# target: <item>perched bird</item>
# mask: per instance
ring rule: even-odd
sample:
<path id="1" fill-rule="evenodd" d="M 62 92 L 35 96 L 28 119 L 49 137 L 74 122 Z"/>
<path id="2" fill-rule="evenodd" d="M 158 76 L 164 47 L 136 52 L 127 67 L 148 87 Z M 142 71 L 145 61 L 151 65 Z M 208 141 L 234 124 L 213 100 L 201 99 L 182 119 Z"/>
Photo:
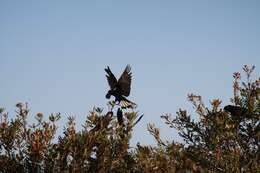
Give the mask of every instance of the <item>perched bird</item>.
<path id="1" fill-rule="evenodd" d="M 108 83 L 110 87 L 110 89 L 107 93 L 105 98 L 110 99 L 111 95 L 115 97 L 115 102 L 119 104 L 122 104 L 121 108 L 132 108 L 136 106 L 136 104 L 132 102 L 125 98 L 125 97 L 129 96 L 131 88 L 131 82 L 132 76 L 130 64 L 129 66 L 128 64 L 118 81 L 111 71 L 108 65 L 106 69 L 105 70 L 107 74 L 108 75 L 106 75 Z"/>
<path id="2" fill-rule="evenodd" d="M 119 108 L 118 107 L 117 114 L 117 120 L 119 125 L 122 125 L 123 123 L 123 113 L 121 109 Z"/>
<path id="3" fill-rule="evenodd" d="M 246 113 L 246 109 L 243 108 L 239 106 L 228 105 L 224 107 L 224 110 L 230 113 L 233 118 L 236 119 L 241 120 L 242 117 L 243 119 L 242 115 L 243 117 Z"/>

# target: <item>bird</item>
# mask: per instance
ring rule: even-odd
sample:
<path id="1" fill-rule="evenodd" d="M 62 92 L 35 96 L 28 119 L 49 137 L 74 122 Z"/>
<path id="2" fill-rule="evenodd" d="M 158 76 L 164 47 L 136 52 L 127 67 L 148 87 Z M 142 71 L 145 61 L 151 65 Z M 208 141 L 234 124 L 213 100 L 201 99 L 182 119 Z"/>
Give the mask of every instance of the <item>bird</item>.
<path id="1" fill-rule="evenodd" d="M 123 125 L 124 120 L 123 119 L 123 113 L 121 109 L 119 108 L 118 107 L 117 114 L 117 119 L 118 123 L 120 126 Z"/>
<path id="2" fill-rule="evenodd" d="M 130 95 L 132 76 L 132 74 L 130 65 L 127 65 L 121 76 L 118 80 L 116 78 L 108 66 L 105 69 L 107 80 L 110 87 L 110 89 L 107 93 L 105 98 L 110 99 L 111 95 L 115 97 L 115 102 L 122 105 L 121 107 L 124 109 L 127 108 L 133 108 L 137 105 L 136 104 L 125 98 L 128 97 Z"/>
<path id="3" fill-rule="evenodd" d="M 245 111 L 247 110 L 239 106 L 229 105 L 228 105 L 224 107 L 224 110 L 227 112 L 229 112 L 233 119 L 241 120 L 243 117 L 244 116 L 245 116 L 247 111 Z"/>

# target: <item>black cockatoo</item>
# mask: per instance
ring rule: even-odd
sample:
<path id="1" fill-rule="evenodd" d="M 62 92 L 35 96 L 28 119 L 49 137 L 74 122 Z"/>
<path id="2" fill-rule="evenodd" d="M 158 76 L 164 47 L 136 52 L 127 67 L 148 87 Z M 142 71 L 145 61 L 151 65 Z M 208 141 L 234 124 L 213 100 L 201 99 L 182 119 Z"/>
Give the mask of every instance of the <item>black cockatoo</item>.
<path id="1" fill-rule="evenodd" d="M 106 69 L 105 70 L 107 74 L 108 75 L 106 75 L 108 83 L 110 87 L 110 90 L 107 92 L 106 97 L 108 100 L 111 96 L 111 95 L 115 97 L 115 102 L 119 104 L 122 104 L 121 108 L 132 108 L 136 106 L 136 104 L 132 102 L 125 98 L 125 97 L 129 96 L 131 88 L 131 80 L 132 76 L 130 64 L 129 66 L 128 64 L 118 81 L 111 71 L 108 65 Z"/>
<path id="2" fill-rule="evenodd" d="M 123 118 L 123 113 L 121 109 L 119 108 L 118 107 L 117 114 L 117 120 L 119 125 L 122 125 L 124 121 Z"/>
<path id="3" fill-rule="evenodd" d="M 246 118 L 242 116 L 245 116 L 247 111 L 245 111 L 247 110 L 239 106 L 228 105 L 224 107 L 224 110 L 230 113 L 232 118 L 237 120 L 241 120 L 242 118 Z"/>

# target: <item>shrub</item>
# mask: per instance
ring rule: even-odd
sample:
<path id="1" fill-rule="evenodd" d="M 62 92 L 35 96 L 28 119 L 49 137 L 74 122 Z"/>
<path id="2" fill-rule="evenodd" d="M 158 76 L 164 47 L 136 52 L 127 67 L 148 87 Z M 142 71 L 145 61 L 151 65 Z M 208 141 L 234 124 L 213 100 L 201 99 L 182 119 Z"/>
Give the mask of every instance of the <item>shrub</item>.
<path id="1" fill-rule="evenodd" d="M 188 99 L 193 105 L 195 109 L 196 115 L 191 115 L 185 110 L 179 109 L 176 116 L 168 114 L 160 116 L 170 128 L 174 128 L 178 130 L 180 135 L 184 140 L 184 144 L 173 141 L 165 141 L 161 139 L 159 129 L 152 124 L 148 124 L 148 130 L 157 142 L 157 146 L 141 145 L 139 142 L 136 147 L 132 148 L 129 145 L 133 128 L 142 118 L 135 110 L 131 109 L 123 113 L 123 123 L 118 121 L 114 112 L 114 105 L 109 102 L 112 110 L 105 112 L 100 108 L 95 108 L 89 113 L 81 131 L 75 131 L 75 121 L 74 117 L 68 117 L 68 121 L 63 131 L 63 135 L 58 137 L 58 141 L 54 143 L 57 127 L 56 123 L 62 115 L 58 113 L 50 115 L 48 121 L 44 121 L 42 112 L 35 115 L 36 123 L 29 125 L 27 121 L 29 114 L 29 109 L 27 104 L 20 103 L 16 104 L 17 109 L 15 118 L 11 120 L 8 119 L 8 114 L 2 107 L 0 110 L 0 172 L 6 173 L 19 172 L 66 172 L 109 173 L 173 173 L 196 172 L 260 172 L 260 154 L 259 150 L 260 142 L 260 80 L 252 81 L 251 76 L 254 67 L 244 66 L 243 70 L 246 76 L 246 82 L 240 82 L 240 73 L 234 73 L 233 92 L 234 96 L 231 100 L 232 105 L 228 105 L 223 108 L 219 99 L 211 100 L 211 107 L 206 107 L 203 102 L 201 96 L 193 94 L 188 94 Z M 197 116 L 196 120 L 191 118 Z"/>

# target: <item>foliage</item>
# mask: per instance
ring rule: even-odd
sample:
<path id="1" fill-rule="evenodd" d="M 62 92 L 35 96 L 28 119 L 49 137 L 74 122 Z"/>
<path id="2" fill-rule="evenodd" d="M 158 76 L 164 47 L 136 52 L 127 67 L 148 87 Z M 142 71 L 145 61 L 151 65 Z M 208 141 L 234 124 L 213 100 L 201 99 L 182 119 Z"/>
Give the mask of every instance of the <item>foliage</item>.
<path id="1" fill-rule="evenodd" d="M 76 131 L 74 117 L 68 117 L 68 121 L 63 131 L 63 135 L 58 137 L 57 141 L 54 140 L 57 128 L 57 122 L 61 117 L 60 113 L 51 114 L 46 122 L 42 113 L 35 114 L 36 123 L 29 125 L 27 121 L 30 112 L 27 104 L 19 103 L 15 105 L 17 109 L 15 118 L 11 120 L 8 119 L 8 114 L 2 107 L 0 110 L 0 172 L 6 173 L 19 172 L 66 172 L 111 173 L 168 173 L 203 172 L 260 172 L 260 85 L 260 80 L 252 81 L 251 76 L 254 67 L 244 66 L 243 70 L 246 74 L 246 78 L 245 82 L 240 82 L 240 73 L 234 73 L 233 90 L 234 97 L 231 100 L 232 104 L 231 108 L 236 108 L 236 111 L 231 111 L 230 106 L 222 108 L 220 99 L 215 99 L 210 102 L 211 106 L 206 108 L 200 95 L 188 94 L 188 100 L 193 104 L 195 111 L 195 115 L 190 115 L 186 110 L 180 109 L 175 116 L 168 114 L 160 116 L 170 128 L 174 128 L 178 130 L 180 135 L 184 140 L 184 144 L 173 141 L 165 141 L 161 139 L 159 129 L 152 124 L 148 124 L 148 130 L 157 142 L 157 146 L 149 146 L 138 144 L 133 148 L 129 147 L 129 142 L 133 128 L 138 123 L 142 117 L 135 110 L 131 109 L 123 112 L 123 123 L 118 120 L 114 112 L 114 106 L 113 102 L 108 102 L 111 107 L 108 112 L 104 112 L 101 108 L 93 108 L 87 117 L 81 131 Z M 193 119 L 196 115 L 197 119 Z"/>

